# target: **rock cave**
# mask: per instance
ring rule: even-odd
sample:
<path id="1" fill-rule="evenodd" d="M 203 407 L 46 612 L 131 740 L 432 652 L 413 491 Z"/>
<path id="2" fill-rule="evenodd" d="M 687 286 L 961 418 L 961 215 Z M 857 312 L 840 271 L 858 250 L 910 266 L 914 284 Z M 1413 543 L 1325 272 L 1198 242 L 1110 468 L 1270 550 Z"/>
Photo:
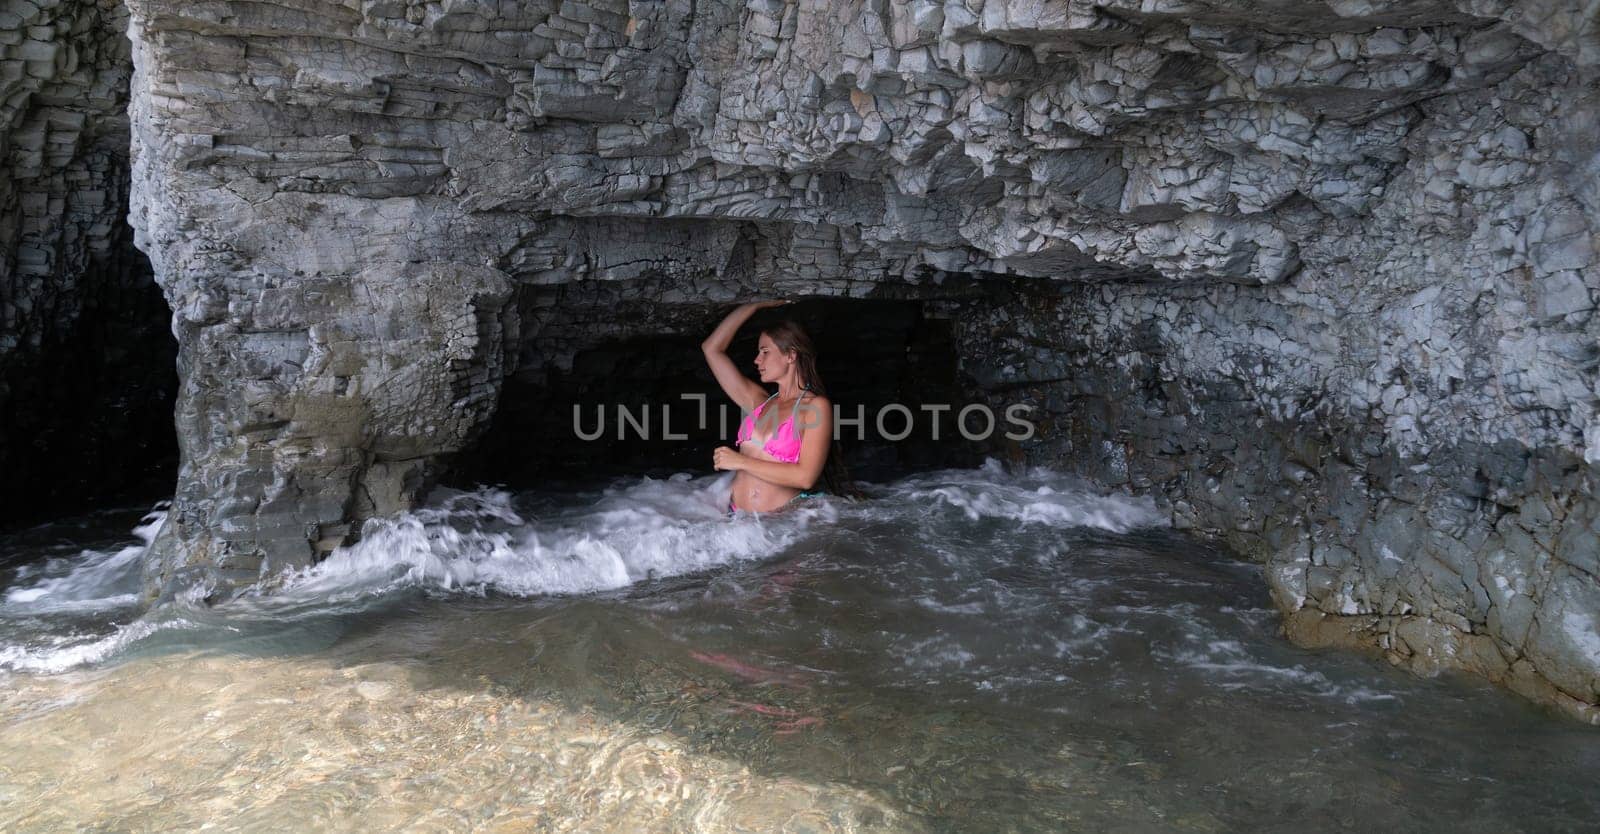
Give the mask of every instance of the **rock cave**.
<path id="1" fill-rule="evenodd" d="M 152 599 L 204 582 L 223 591 L 316 559 L 359 536 L 363 522 L 413 507 L 433 486 L 701 467 L 714 433 L 680 444 L 583 446 L 568 436 L 574 405 L 660 403 L 712 387 L 694 347 L 731 304 L 790 297 L 833 355 L 824 373 L 852 405 L 934 393 L 946 402 L 1028 403 L 1039 430 L 1029 440 L 932 446 L 863 439 L 851 460 L 862 473 L 997 459 L 1056 466 L 1155 498 L 1174 523 L 1261 563 L 1289 637 L 1302 644 L 1367 648 L 1415 671 L 1468 670 L 1590 723 L 1600 721 L 1600 264 L 1600 29 L 1591 10 L 1550 0 L 1346 0 L 1252 3 L 1046 0 L 748 0 L 343 0 L 31 0 L 2 9 L 0 234 L 8 505 L 76 454 L 147 473 L 162 450 L 123 464 L 94 443 L 164 435 L 168 324 L 176 342 L 176 488 L 145 570 Z M 101 377 L 139 388 L 118 396 L 103 386 L 42 406 L 57 377 L 81 378 L 72 327 L 103 328 Z M 56 438 L 28 426 L 47 410 L 88 421 Z"/>

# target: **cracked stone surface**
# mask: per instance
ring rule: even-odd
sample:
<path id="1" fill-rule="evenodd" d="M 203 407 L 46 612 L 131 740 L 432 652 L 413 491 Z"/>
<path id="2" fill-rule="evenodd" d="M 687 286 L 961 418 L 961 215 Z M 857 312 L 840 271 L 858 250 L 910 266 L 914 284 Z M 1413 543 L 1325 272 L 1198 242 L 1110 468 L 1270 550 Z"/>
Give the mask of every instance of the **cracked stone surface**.
<path id="1" fill-rule="evenodd" d="M 1600 718 L 1600 552 L 1596 229 L 1600 229 L 1600 35 L 1592 7 L 1555 0 L 1351 0 L 1226 3 L 1201 0 L 919 0 L 915 2 L 351 0 L 131 0 L 134 226 L 174 312 L 182 376 L 178 418 L 184 455 L 172 520 L 149 567 L 153 586 L 239 582 L 312 560 L 353 533 L 364 518 L 408 507 L 447 459 L 482 436 L 507 373 L 567 368 L 586 343 L 691 331 L 711 306 L 759 295 L 938 298 L 953 275 L 1006 288 L 1008 304 L 945 296 L 967 369 L 994 396 L 1029 396 L 1053 421 L 1018 455 L 1089 470 L 1165 497 L 1175 518 L 1263 559 L 1292 636 L 1305 641 L 1373 645 L 1416 669 L 1470 668 L 1588 720 Z"/>

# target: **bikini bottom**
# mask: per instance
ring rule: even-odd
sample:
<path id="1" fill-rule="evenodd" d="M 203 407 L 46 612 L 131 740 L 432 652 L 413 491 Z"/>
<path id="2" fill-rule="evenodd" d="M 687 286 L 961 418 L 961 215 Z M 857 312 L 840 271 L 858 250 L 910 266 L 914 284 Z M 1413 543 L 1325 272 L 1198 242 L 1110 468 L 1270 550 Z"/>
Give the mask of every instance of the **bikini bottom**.
<path id="1" fill-rule="evenodd" d="M 822 491 L 801 491 L 778 509 L 786 508 L 791 504 L 800 499 L 808 499 L 822 497 L 827 494 Z M 730 496 L 726 513 L 730 516 L 738 512 L 738 508 L 735 504 L 731 494 Z"/>

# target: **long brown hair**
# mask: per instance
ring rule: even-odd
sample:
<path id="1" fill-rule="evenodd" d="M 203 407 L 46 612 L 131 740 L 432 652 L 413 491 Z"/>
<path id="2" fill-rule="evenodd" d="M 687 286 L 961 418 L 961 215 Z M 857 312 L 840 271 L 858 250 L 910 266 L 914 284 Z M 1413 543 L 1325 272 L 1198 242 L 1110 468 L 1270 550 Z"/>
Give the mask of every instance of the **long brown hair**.
<path id="1" fill-rule="evenodd" d="M 819 396 L 827 396 L 826 389 L 816 367 L 816 350 L 811 338 L 800 325 L 790 320 L 784 320 L 762 330 L 763 334 L 769 337 L 780 352 L 785 353 L 793 351 L 796 355 L 796 366 L 802 389 Z M 830 442 L 828 456 L 823 468 L 822 477 L 828 493 L 851 498 L 863 497 L 844 465 L 838 441 Z"/>

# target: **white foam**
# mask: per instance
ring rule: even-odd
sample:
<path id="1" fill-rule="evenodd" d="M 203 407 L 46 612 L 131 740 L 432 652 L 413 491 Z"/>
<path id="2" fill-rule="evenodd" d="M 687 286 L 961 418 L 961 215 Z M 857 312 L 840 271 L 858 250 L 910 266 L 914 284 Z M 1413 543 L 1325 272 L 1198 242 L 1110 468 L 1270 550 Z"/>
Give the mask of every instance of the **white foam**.
<path id="1" fill-rule="evenodd" d="M 1212 684 L 1224 690 L 1259 689 L 1269 687 L 1274 682 L 1290 683 L 1299 691 L 1316 696 L 1340 700 L 1350 703 L 1397 700 L 1395 695 L 1357 686 L 1341 686 L 1320 672 L 1297 665 L 1276 665 L 1260 661 L 1252 657 L 1244 645 L 1238 641 L 1213 639 L 1189 648 L 1170 652 L 1158 651 L 1153 653 L 1185 666 L 1208 673 Z"/>
<path id="2" fill-rule="evenodd" d="M 973 615 L 981 615 L 986 613 L 987 609 L 984 603 L 980 601 L 976 601 L 961 603 L 944 603 L 935 599 L 930 595 L 922 595 L 913 600 L 921 607 L 942 613 Z"/>
<path id="3" fill-rule="evenodd" d="M 1078 613 L 1074 613 L 1063 622 L 1071 633 L 1064 636 L 1049 636 L 1057 658 L 1064 659 L 1079 659 L 1101 657 L 1106 653 L 1108 642 L 1112 636 L 1132 631 L 1115 625 L 1098 622 Z"/>
<path id="4" fill-rule="evenodd" d="M 112 634 L 96 639 L 86 639 L 80 635 L 70 635 L 52 638 L 53 645 L 29 648 L 15 645 L 0 645 L 0 669 L 39 673 L 57 673 L 77 667 L 96 663 L 121 652 L 132 644 L 160 631 L 193 628 L 193 624 L 174 619 L 162 620 L 141 619 L 120 627 Z"/>
<path id="5" fill-rule="evenodd" d="M 142 524 L 132 530 L 141 543 L 110 551 L 84 550 L 76 561 L 54 560 L 41 571 L 18 575 L 33 580 L 31 584 L 15 586 L 6 591 L 0 613 L 8 616 L 53 613 L 79 613 L 132 606 L 139 602 L 138 588 L 144 555 L 166 518 L 167 512 L 155 511 L 145 516 Z"/>
<path id="6" fill-rule="evenodd" d="M 662 480 L 646 478 L 605 489 L 592 503 L 524 519 L 507 491 L 485 488 L 469 492 L 441 490 L 420 510 L 368 522 L 358 544 L 337 550 L 320 564 L 285 577 L 274 595 L 335 601 L 411 587 L 480 594 L 492 592 L 519 595 L 582 593 L 615 589 L 649 579 L 669 577 L 772 556 L 803 537 L 812 523 L 837 520 L 839 511 L 836 500 L 806 501 L 781 514 L 741 513 L 731 519 L 723 512 L 732 474 L 696 478 L 684 473 Z M 970 518 L 994 517 L 1059 526 L 1085 526 L 1114 531 L 1163 523 L 1150 499 L 1103 494 L 1074 479 L 1040 468 L 1012 476 L 992 459 L 978 470 L 946 470 L 908 479 L 887 487 L 880 499 L 851 512 L 899 515 L 932 502 L 961 509 Z M 951 612 L 975 613 L 964 603 Z"/>
<path id="7" fill-rule="evenodd" d="M 442 491 L 427 508 L 368 523 L 358 544 L 336 550 L 322 563 L 286 577 L 280 595 L 332 598 L 381 593 L 400 587 L 520 595 L 579 593 L 615 589 L 646 580 L 696 572 L 743 560 L 768 558 L 797 540 L 812 522 L 836 517 L 828 502 L 813 502 L 781 515 L 740 514 L 730 519 L 722 510 L 730 476 L 699 478 L 682 475 L 665 480 L 648 479 L 605 491 L 593 504 L 539 519 L 523 519 L 504 490 Z"/>
<path id="8" fill-rule="evenodd" d="M 84 550 L 74 559 L 53 559 L 29 571 L 18 571 L 18 579 L 25 581 L 7 590 L 0 606 L 0 615 L 16 624 L 47 623 L 52 615 L 105 614 L 109 612 L 136 608 L 142 600 L 139 592 L 143 558 L 168 514 L 158 509 L 150 513 L 131 532 L 141 543 L 107 551 Z M 116 628 L 110 635 L 78 632 L 37 635 L 21 643 L 0 643 L 0 669 L 40 673 L 52 673 L 99 662 L 158 631 L 187 626 L 182 621 L 141 619 Z"/>
<path id="9" fill-rule="evenodd" d="M 969 520 L 992 518 L 1063 527 L 1087 527 L 1117 532 L 1166 524 L 1166 518 L 1159 512 L 1151 498 L 1117 494 L 1107 494 L 1079 480 L 1048 469 L 1035 467 L 1016 474 L 1008 474 L 997 460 L 989 459 L 977 470 L 949 470 L 908 478 L 889 487 L 888 496 L 937 507 L 949 507 L 963 512 Z"/>
<path id="10" fill-rule="evenodd" d="M 808 536 L 818 523 L 838 522 L 843 507 L 852 516 L 900 518 L 953 509 L 971 519 L 996 518 L 1058 526 L 1086 526 L 1117 531 L 1162 521 L 1149 500 L 1105 494 L 1042 468 L 1012 475 L 990 460 L 982 469 L 928 473 L 880 489 L 881 499 L 853 506 L 836 499 L 808 500 L 781 514 L 724 513 L 732 474 L 632 481 L 525 516 L 505 490 L 438 491 L 424 508 L 366 523 L 360 543 L 336 550 L 318 565 L 267 580 L 215 613 L 229 621 L 265 614 L 276 621 L 303 613 L 316 615 L 407 587 L 435 592 L 529 596 L 597 592 L 774 556 Z M 78 558 L 53 560 L 19 571 L 17 584 L 0 601 L 0 614 L 19 627 L 33 619 L 43 624 L 60 614 L 105 614 L 139 605 L 141 562 L 167 514 L 155 511 L 134 532 L 141 543 L 111 551 L 83 551 Z M 218 626 L 201 601 L 211 589 L 199 586 L 182 595 L 172 616 L 150 616 L 106 632 L 41 635 L 30 625 L 33 637 L 0 645 L 0 669 L 49 673 L 101 661 L 160 630 Z M 1011 605 L 1006 587 L 997 583 L 993 594 L 914 594 L 916 605 L 945 614 L 976 616 Z M 968 667 L 978 658 L 960 645 L 911 647 L 909 661 L 938 668 Z M 1057 651 L 1087 652 L 1105 633 L 1093 630 L 1068 636 Z M 971 555 L 960 547 L 947 553 L 935 542 L 923 542 L 961 568 Z"/>
<path id="11" fill-rule="evenodd" d="M 907 668 L 919 671 L 947 670 L 953 667 L 963 669 L 977 659 L 977 655 L 960 645 L 954 638 L 947 635 L 941 635 L 913 642 L 899 650 L 902 665 Z"/>

